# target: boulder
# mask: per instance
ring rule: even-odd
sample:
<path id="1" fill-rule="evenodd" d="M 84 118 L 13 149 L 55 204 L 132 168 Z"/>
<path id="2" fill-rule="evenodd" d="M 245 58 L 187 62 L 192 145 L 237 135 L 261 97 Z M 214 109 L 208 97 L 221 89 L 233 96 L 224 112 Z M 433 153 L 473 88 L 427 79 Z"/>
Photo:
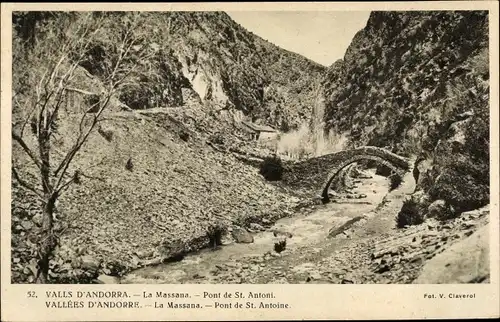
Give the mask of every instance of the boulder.
<path id="1" fill-rule="evenodd" d="M 425 264 L 420 275 L 413 283 L 416 284 L 448 284 L 471 283 L 477 283 L 486 281 L 489 277 L 489 225 L 486 225 L 467 238 L 453 245 L 434 257 Z"/>
<path id="2" fill-rule="evenodd" d="M 253 243 L 254 239 L 252 235 L 247 231 L 241 228 L 234 228 L 231 234 L 234 239 L 236 243 Z"/>
<path id="3" fill-rule="evenodd" d="M 153 250 L 144 250 L 142 251 L 136 251 L 135 253 L 139 259 L 143 259 L 150 258 L 153 256 L 154 252 Z"/>
<path id="4" fill-rule="evenodd" d="M 32 229 L 34 224 L 32 222 L 27 220 L 23 220 L 21 223 L 21 227 L 25 230 L 28 231 Z"/>
<path id="5" fill-rule="evenodd" d="M 267 225 L 271 224 L 271 221 L 270 220 L 266 218 L 262 218 L 262 223 L 263 225 Z"/>
<path id="6" fill-rule="evenodd" d="M 42 222 L 43 218 L 42 214 L 39 213 L 37 214 L 36 215 L 32 217 L 32 221 L 37 225 L 41 227 L 42 226 Z"/>
<path id="7" fill-rule="evenodd" d="M 445 200 L 436 200 L 430 204 L 427 210 L 427 216 L 431 218 L 444 219 L 449 218 L 451 214 L 451 213 L 450 209 Z"/>
<path id="8" fill-rule="evenodd" d="M 80 257 L 81 261 L 80 267 L 85 270 L 96 272 L 99 269 L 100 265 L 100 261 L 94 257 L 89 255 L 85 255 L 85 256 Z"/>
<path id="9" fill-rule="evenodd" d="M 262 225 L 255 223 L 250 223 L 249 226 L 250 229 L 257 231 L 262 231 L 266 229 L 262 226 Z"/>
<path id="10" fill-rule="evenodd" d="M 292 238 L 293 236 L 293 234 L 289 232 L 282 229 L 277 229 L 273 230 L 273 235 L 276 237 L 280 237 L 280 236 L 288 238 Z"/>
<path id="11" fill-rule="evenodd" d="M 101 274 L 103 275 L 99 275 L 97 279 L 100 283 L 105 284 L 120 284 L 120 280 L 118 277 Z"/>

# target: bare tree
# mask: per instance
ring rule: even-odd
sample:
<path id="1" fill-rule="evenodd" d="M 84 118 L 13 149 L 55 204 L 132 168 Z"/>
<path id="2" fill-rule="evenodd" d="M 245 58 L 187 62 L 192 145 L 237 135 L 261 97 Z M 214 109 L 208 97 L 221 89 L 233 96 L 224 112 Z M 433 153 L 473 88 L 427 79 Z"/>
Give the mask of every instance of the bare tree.
<path id="1" fill-rule="evenodd" d="M 34 37 L 29 38 L 30 45 L 26 46 L 21 39 L 14 37 L 13 52 L 13 117 L 12 138 L 31 162 L 31 167 L 36 169 L 38 183 L 32 182 L 22 175 L 19 164 L 13 164 L 12 171 L 13 177 L 20 185 L 40 198 L 43 206 L 42 233 L 38 247 L 38 272 L 35 281 L 41 283 L 48 283 L 49 261 L 58 241 L 53 230 L 53 216 L 56 200 L 74 183 L 80 182 L 80 169 L 69 169 L 72 163 L 100 120 L 104 112 L 110 105 L 117 92 L 127 86 L 127 79 L 141 68 L 141 63 L 151 55 L 150 48 L 139 44 L 142 35 L 137 31 L 141 20 L 141 13 L 132 13 L 114 16 L 113 19 L 106 19 L 104 13 L 59 13 L 34 28 Z M 82 74 L 89 74 L 82 66 L 99 65 L 99 93 L 92 94 L 89 90 L 82 88 Z M 59 125 L 65 122 L 72 123 L 76 129 L 71 140 L 64 138 L 68 143 L 62 152 L 54 147 Z M 72 94 L 84 97 L 76 104 L 71 104 Z M 97 60 L 93 55 L 99 48 L 103 54 Z"/>

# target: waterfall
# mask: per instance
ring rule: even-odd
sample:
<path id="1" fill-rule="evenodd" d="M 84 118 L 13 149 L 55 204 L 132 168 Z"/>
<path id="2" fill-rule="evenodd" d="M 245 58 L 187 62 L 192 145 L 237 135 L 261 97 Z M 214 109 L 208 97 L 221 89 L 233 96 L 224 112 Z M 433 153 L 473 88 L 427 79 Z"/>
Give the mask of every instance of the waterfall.
<path id="1" fill-rule="evenodd" d="M 342 150 L 346 141 L 346 135 L 335 133 L 332 129 L 326 136 L 324 131 L 325 125 L 324 117 L 325 109 L 325 104 L 320 85 L 316 84 L 316 90 L 314 91 L 315 99 L 311 114 L 311 118 L 309 122 L 304 122 L 298 129 L 282 134 L 277 144 L 277 151 L 280 156 L 289 159 L 301 159 L 318 156 L 335 152 Z"/>

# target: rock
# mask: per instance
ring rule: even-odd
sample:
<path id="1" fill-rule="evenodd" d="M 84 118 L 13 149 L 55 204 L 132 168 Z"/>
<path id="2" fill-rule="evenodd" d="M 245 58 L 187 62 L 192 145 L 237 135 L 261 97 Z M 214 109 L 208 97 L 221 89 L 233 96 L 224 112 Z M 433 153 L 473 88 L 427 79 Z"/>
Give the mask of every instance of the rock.
<path id="1" fill-rule="evenodd" d="M 154 252 L 153 250 L 148 250 L 150 251 L 136 251 L 135 253 L 139 259 L 144 259 L 149 258 L 153 256 Z"/>
<path id="2" fill-rule="evenodd" d="M 215 264 L 216 269 L 224 271 L 228 270 L 227 269 L 227 268 L 221 265 L 216 264 L 216 266 Z"/>
<path id="3" fill-rule="evenodd" d="M 489 225 L 486 225 L 469 237 L 454 244 L 428 261 L 424 266 L 421 273 L 413 283 L 416 284 L 446 284 L 469 283 L 477 283 L 489 278 Z"/>
<path id="4" fill-rule="evenodd" d="M 39 213 L 37 214 L 36 215 L 32 217 L 32 221 L 38 226 L 40 227 L 42 226 L 42 222 L 43 218 L 42 214 Z"/>
<path id="5" fill-rule="evenodd" d="M 243 229 L 239 228 L 234 228 L 232 232 L 232 235 L 236 243 L 253 243 L 254 241 L 254 239 L 252 235 L 247 231 Z"/>
<path id="6" fill-rule="evenodd" d="M 450 210 L 448 206 L 444 200 L 436 200 L 430 204 L 427 210 L 428 216 L 428 217 L 435 218 L 447 218 L 449 214 Z"/>
<path id="7" fill-rule="evenodd" d="M 103 275 L 99 275 L 97 279 L 99 281 L 103 284 L 120 284 L 120 280 L 118 277 L 101 274 Z"/>
<path id="8" fill-rule="evenodd" d="M 318 272 L 311 272 L 310 271 L 309 276 L 312 280 L 321 280 L 323 278 L 321 274 Z"/>
<path id="9" fill-rule="evenodd" d="M 276 229 L 274 230 L 273 231 L 273 235 L 276 237 L 282 236 L 288 238 L 292 238 L 293 236 L 293 234 L 289 232 L 282 229 Z"/>
<path id="10" fill-rule="evenodd" d="M 422 239 L 425 239 L 435 237 L 439 235 L 438 233 L 433 231 L 428 231 L 430 232 L 427 232 L 421 235 Z"/>
<path id="11" fill-rule="evenodd" d="M 194 279 L 201 279 L 206 277 L 203 275 L 198 274 L 200 273 L 196 273 L 191 277 Z"/>
<path id="12" fill-rule="evenodd" d="M 473 231 L 471 230 L 467 231 L 463 234 L 467 237 L 468 237 L 472 235 L 473 233 Z"/>
<path id="13" fill-rule="evenodd" d="M 144 266 L 152 266 L 161 264 L 163 261 L 164 260 L 160 257 L 157 257 L 148 261 L 144 262 Z"/>
<path id="14" fill-rule="evenodd" d="M 24 230 L 22 226 L 20 225 L 16 225 L 13 230 L 14 232 L 18 232 Z"/>
<path id="15" fill-rule="evenodd" d="M 224 235 L 221 239 L 221 245 L 225 246 L 228 245 L 232 244 L 234 243 L 234 239 L 231 234 L 228 234 Z"/>
<path id="16" fill-rule="evenodd" d="M 476 225 L 476 223 L 472 221 L 466 221 L 468 222 L 463 222 L 461 225 L 462 227 L 467 229 L 468 228 L 475 227 Z"/>
<path id="17" fill-rule="evenodd" d="M 234 268 L 235 268 L 239 265 L 235 262 L 228 262 L 225 264 L 227 267 Z"/>
<path id="18" fill-rule="evenodd" d="M 252 264 L 251 266 L 250 264 L 250 268 L 249 266 L 250 270 L 251 270 L 255 272 L 259 271 L 261 269 L 260 265 L 256 264 Z"/>
<path id="19" fill-rule="evenodd" d="M 34 224 L 32 222 L 27 220 L 23 220 L 21 223 L 21 227 L 25 230 L 28 231 L 32 229 Z"/>
<path id="20" fill-rule="evenodd" d="M 256 223 L 250 223 L 249 226 L 250 229 L 257 231 L 262 231 L 266 229 L 262 226 Z"/>
<path id="21" fill-rule="evenodd" d="M 95 272 L 99 269 L 100 265 L 100 261 L 92 256 L 88 255 L 87 255 L 80 257 L 81 261 L 80 267 L 83 269 Z"/>

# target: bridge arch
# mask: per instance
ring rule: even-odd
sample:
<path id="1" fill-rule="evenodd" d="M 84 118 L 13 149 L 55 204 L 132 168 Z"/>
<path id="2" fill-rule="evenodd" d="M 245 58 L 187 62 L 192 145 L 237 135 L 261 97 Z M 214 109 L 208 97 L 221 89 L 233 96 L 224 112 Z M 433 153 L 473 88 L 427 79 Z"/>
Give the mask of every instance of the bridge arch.
<path id="1" fill-rule="evenodd" d="M 396 166 L 387 160 L 383 158 L 378 156 L 368 155 L 355 155 L 336 164 L 333 168 L 329 173 L 326 180 L 322 186 L 321 194 L 322 202 L 326 203 L 330 201 L 328 192 L 332 183 L 337 177 L 342 170 L 351 165 L 357 162 L 367 160 L 375 161 L 379 164 L 387 167 L 396 173 L 401 174 L 402 169 Z"/>
<path id="2" fill-rule="evenodd" d="M 285 169 L 282 182 L 290 187 L 299 190 L 306 195 L 311 195 L 322 198 L 325 203 L 329 201 L 328 190 L 336 176 L 346 167 L 353 163 L 363 160 L 373 160 L 388 167 L 401 174 L 409 170 L 410 166 L 409 160 L 383 148 L 368 146 L 346 150 L 313 158 L 299 162 L 295 162 L 285 165 Z"/>

